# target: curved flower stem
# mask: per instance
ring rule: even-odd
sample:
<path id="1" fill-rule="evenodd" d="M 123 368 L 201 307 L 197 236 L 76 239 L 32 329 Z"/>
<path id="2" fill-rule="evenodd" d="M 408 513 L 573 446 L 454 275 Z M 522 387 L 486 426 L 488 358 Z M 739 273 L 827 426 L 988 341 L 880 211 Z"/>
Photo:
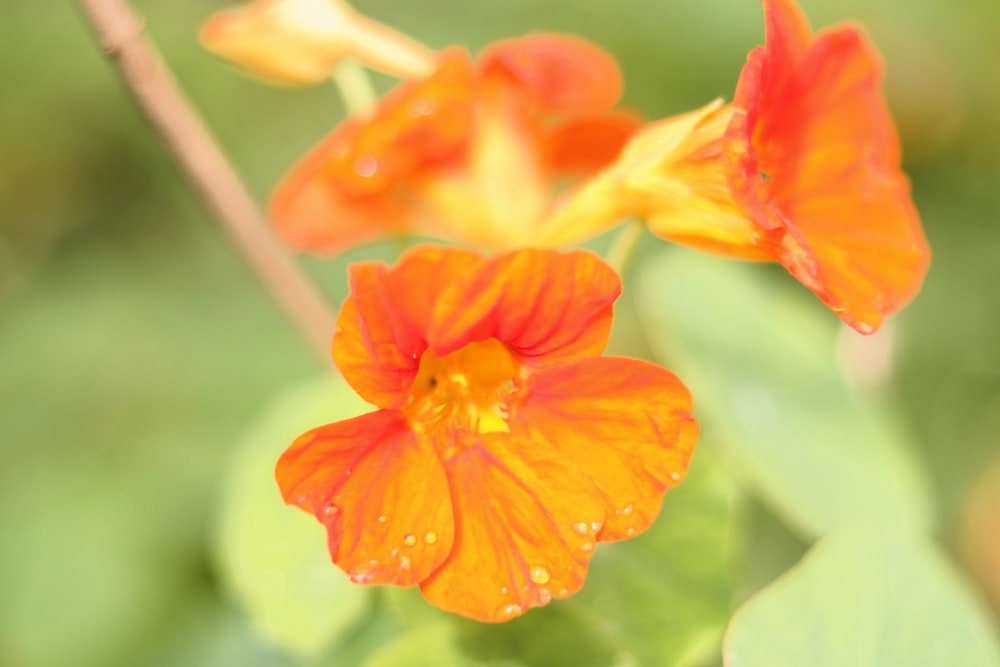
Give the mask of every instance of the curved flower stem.
<path id="1" fill-rule="evenodd" d="M 369 75 L 359 63 L 350 59 L 344 59 L 339 62 L 334 72 L 333 81 L 337 87 L 349 116 L 366 115 L 372 110 L 377 100 L 377 95 Z"/>
<path id="2" fill-rule="evenodd" d="M 281 306 L 325 360 L 329 358 L 329 341 L 334 329 L 334 314 L 316 285 L 270 235 L 265 217 L 198 116 L 187 101 L 144 33 L 144 27 L 124 0 L 79 0 L 101 46 L 116 65 L 126 86 L 197 192 Z"/>
<path id="3" fill-rule="evenodd" d="M 639 220 L 632 220 L 624 225 L 613 241 L 608 251 L 606 261 L 623 279 L 630 261 L 639 242 L 643 235 L 645 224 Z"/>

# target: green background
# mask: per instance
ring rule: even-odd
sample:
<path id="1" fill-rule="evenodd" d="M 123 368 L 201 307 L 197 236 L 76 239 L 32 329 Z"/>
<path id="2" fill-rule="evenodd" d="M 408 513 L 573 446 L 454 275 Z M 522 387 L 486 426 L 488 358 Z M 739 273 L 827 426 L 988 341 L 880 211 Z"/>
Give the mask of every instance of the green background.
<path id="1" fill-rule="evenodd" d="M 804 0 L 814 27 L 852 16 L 867 27 L 888 63 L 887 94 L 904 143 L 905 163 L 935 256 L 924 291 L 891 326 L 893 353 L 889 373 L 876 388 L 855 389 L 858 366 L 833 318 L 779 271 L 756 266 L 750 278 L 644 238 L 619 309 L 613 351 L 659 359 L 691 381 L 705 433 L 689 480 L 669 496 L 657 527 L 634 541 L 600 548 L 582 594 L 501 627 L 454 620 L 425 606 L 413 591 L 372 591 L 330 583 L 329 624 L 320 598 L 276 620 L 247 603 L 257 551 L 276 539 L 263 523 L 233 533 L 244 488 L 271 482 L 258 474 L 299 429 L 339 418 L 350 400 L 340 387 L 315 384 L 328 370 L 299 337 L 184 182 L 98 50 L 75 3 L 9 3 L 0 30 L 0 76 L 5 93 L 0 109 L 0 665 L 417 665 L 420 655 L 431 665 L 720 665 L 720 638 L 733 609 L 797 560 L 814 538 L 839 527 L 840 506 L 804 497 L 791 481 L 809 465 L 811 440 L 789 437 L 822 427 L 830 448 L 856 437 L 854 410 L 901 433 L 890 456 L 870 464 L 863 453 L 849 467 L 886 466 L 866 487 L 833 487 L 830 496 L 872 493 L 871 508 L 898 501 L 912 521 L 935 540 L 891 552 L 902 573 L 948 572 L 928 589 L 927 608 L 960 609 L 935 623 L 983 624 L 984 647 L 997 639 L 997 617 L 963 597 L 973 584 L 961 572 L 959 521 L 964 494 L 977 473 L 1000 456 L 1000 81 L 995 72 L 1000 59 L 1000 4 L 993 0 Z M 730 96 L 747 51 L 763 39 L 761 8 L 752 0 L 468 0 L 381 0 L 355 5 L 437 48 L 456 42 L 476 50 L 491 40 L 537 30 L 574 32 L 592 38 L 619 57 L 627 80 L 625 103 L 653 119 Z M 282 173 L 344 114 L 334 87 L 278 90 L 243 76 L 199 48 L 196 25 L 223 2 L 134 2 L 176 77 L 261 202 Z M 772 354 L 808 332 L 822 363 L 799 385 L 824 389 L 785 408 L 790 428 L 764 429 L 735 420 L 727 407 L 733 385 L 787 381 L 784 354 Z M 782 616 L 782 591 L 775 586 L 736 616 L 762 637 L 789 633 L 789 624 L 832 629 L 824 617 Z M 750 309 L 754 336 L 715 340 L 711 333 L 734 328 L 727 298 L 748 280 L 761 282 L 791 305 Z M 347 260 L 390 256 L 395 246 L 383 243 L 332 262 L 302 261 L 336 305 L 344 298 Z M 741 652 L 744 633 L 731 632 L 732 665 L 800 665 L 798 654 Z M 793 571 L 806 587 L 813 572 L 861 538 L 848 534 Z M 787 471 L 761 462 L 754 437 L 805 458 Z M 320 618 L 314 636 L 288 640 L 295 611 Z M 969 665 L 994 665 L 987 647 Z M 306 392 L 299 401 L 273 403 L 289 391 Z M 722 276 L 714 289 L 699 278 L 705 271 Z M 812 415 L 842 401 L 847 413 Z M 718 353 L 745 345 L 726 363 Z M 290 548 L 278 561 L 305 558 Z M 313 404 L 294 416 L 287 405 Z"/>

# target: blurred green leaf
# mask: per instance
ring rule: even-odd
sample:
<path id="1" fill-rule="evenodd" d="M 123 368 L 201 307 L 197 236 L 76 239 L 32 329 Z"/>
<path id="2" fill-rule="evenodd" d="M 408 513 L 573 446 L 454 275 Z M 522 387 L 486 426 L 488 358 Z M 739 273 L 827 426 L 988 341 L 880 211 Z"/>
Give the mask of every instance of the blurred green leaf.
<path id="1" fill-rule="evenodd" d="M 365 612 L 370 591 L 351 583 L 331 561 L 324 528 L 311 516 L 283 504 L 273 473 L 277 458 L 293 439 L 309 428 L 357 415 L 369 408 L 341 378 L 326 378 L 283 395 L 264 415 L 237 456 L 222 507 L 218 551 L 221 574 L 263 634 L 284 647 L 300 653 L 317 653 L 339 636 Z"/>
<path id="2" fill-rule="evenodd" d="M 717 434 L 735 473 L 748 482 L 775 510 L 805 535 L 819 536 L 861 518 L 880 519 L 896 524 L 926 527 L 932 520 L 926 483 L 913 457 L 911 444 L 889 423 L 888 415 L 860 402 L 847 386 L 835 366 L 833 344 L 836 318 L 816 304 L 786 292 L 780 284 L 767 285 L 764 269 L 673 248 L 641 268 L 635 300 L 658 360 L 677 371 L 693 392 L 696 408 L 707 424 L 706 433 Z"/>
<path id="3" fill-rule="evenodd" d="M 384 646 L 363 663 L 363 667 L 475 667 L 479 664 L 463 654 L 457 644 L 454 625 L 446 621 L 412 629 Z"/>
<path id="4" fill-rule="evenodd" d="M 730 585 L 733 488 L 731 480 L 702 445 L 695 457 L 687 478 L 681 485 L 667 493 L 661 513 L 653 527 L 643 535 L 620 543 L 601 544 L 597 549 L 586 584 L 581 592 L 569 602 L 618 648 L 615 664 L 666 667 L 689 664 L 692 656 L 705 654 L 706 636 L 717 643 L 713 635 L 720 633 L 728 619 L 732 593 Z"/>
<path id="5" fill-rule="evenodd" d="M 905 530 L 876 525 L 833 534 L 820 541 L 799 565 L 747 602 L 735 615 L 725 637 L 726 667 L 771 667 L 787 665 L 809 665 L 813 667 L 842 667 L 849 665 L 880 667 L 939 667 L 946 664 L 967 667 L 995 667 L 1000 664 L 1000 647 L 981 609 L 951 567 L 928 541 Z"/>

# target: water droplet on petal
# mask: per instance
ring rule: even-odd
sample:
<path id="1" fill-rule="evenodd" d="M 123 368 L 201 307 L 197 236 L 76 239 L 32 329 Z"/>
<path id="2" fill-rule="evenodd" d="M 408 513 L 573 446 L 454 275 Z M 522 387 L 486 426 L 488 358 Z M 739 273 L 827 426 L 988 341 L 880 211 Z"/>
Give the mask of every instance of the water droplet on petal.
<path id="1" fill-rule="evenodd" d="M 680 473 L 676 471 L 673 471 L 669 473 L 669 475 L 670 479 L 674 481 L 678 481 L 682 478 Z"/>
<path id="2" fill-rule="evenodd" d="M 500 590 L 501 594 L 505 595 L 509 593 L 509 589 L 507 586 L 503 586 Z"/>
<path id="3" fill-rule="evenodd" d="M 437 542 L 438 536 L 434 531 L 430 531 L 425 534 L 424 539 L 427 544 L 433 544 Z"/>
<path id="4" fill-rule="evenodd" d="M 634 508 L 633 504 L 629 503 L 625 507 L 615 510 L 615 513 L 619 515 L 627 516 L 632 515 Z"/>
<path id="5" fill-rule="evenodd" d="M 362 156 L 355 162 L 354 169 L 357 174 L 362 177 L 370 177 L 374 175 L 378 168 L 378 162 L 373 156 Z"/>
<path id="6" fill-rule="evenodd" d="M 590 530 L 590 526 L 585 522 L 578 522 L 574 523 L 572 527 L 574 531 L 580 534 L 585 536 L 589 534 Z"/>
<path id="7" fill-rule="evenodd" d="M 407 556 L 403 556 L 399 558 L 399 566 L 401 570 L 406 570 L 410 568 L 410 560 Z"/>
<path id="8" fill-rule="evenodd" d="M 557 595 L 561 597 L 566 596 L 569 592 L 569 591 L 567 587 L 563 587 L 558 591 Z"/>
<path id="9" fill-rule="evenodd" d="M 596 533 L 600 531 L 603 525 L 603 522 L 596 521 L 591 523 L 592 530 Z"/>
<path id="10" fill-rule="evenodd" d="M 387 519 L 387 515 L 379 515 L 377 518 L 378 523 L 382 524 L 386 523 Z"/>
<path id="11" fill-rule="evenodd" d="M 551 573 L 545 566 L 534 566 L 530 568 L 529 576 L 533 583 L 540 584 L 545 584 L 549 582 L 551 578 Z"/>
<path id="12" fill-rule="evenodd" d="M 509 617 L 518 614 L 522 612 L 522 607 L 518 604 L 505 604 L 498 609 L 498 614 L 502 617 Z"/>
<path id="13" fill-rule="evenodd" d="M 324 506 L 322 510 L 322 514 L 326 516 L 333 516 L 339 512 L 339 507 L 333 504 L 329 504 Z"/>
<path id="14" fill-rule="evenodd" d="M 552 600 L 552 595 L 549 590 L 541 587 L 538 591 L 539 597 L 541 604 L 547 604 Z"/>
<path id="15" fill-rule="evenodd" d="M 626 530 L 626 535 L 630 536 L 634 536 L 636 533 L 636 531 L 634 527 L 628 527 Z"/>
<path id="16" fill-rule="evenodd" d="M 580 549 L 585 552 L 590 552 L 594 550 L 594 544 L 589 542 L 588 542 L 581 545 Z"/>
<path id="17" fill-rule="evenodd" d="M 403 544 L 407 546 L 414 546 L 416 543 L 416 536 L 412 534 L 406 534 L 403 539 Z"/>

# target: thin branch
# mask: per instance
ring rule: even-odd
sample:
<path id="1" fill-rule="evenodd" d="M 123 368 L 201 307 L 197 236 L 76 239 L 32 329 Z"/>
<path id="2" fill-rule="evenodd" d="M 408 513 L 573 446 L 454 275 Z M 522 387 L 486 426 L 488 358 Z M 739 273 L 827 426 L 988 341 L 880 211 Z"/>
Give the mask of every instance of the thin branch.
<path id="1" fill-rule="evenodd" d="M 301 331 L 325 358 L 329 359 L 329 344 L 334 325 L 334 317 L 327 302 L 316 286 L 270 234 L 265 217 L 194 110 L 188 102 L 145 35 L 143 26 L 124 0 L 80 0 L 83 10 L 104 50 L 116 65 L 125 83 L 143 112 L 158 132 L 194 187 L 263 282 Z"/>

